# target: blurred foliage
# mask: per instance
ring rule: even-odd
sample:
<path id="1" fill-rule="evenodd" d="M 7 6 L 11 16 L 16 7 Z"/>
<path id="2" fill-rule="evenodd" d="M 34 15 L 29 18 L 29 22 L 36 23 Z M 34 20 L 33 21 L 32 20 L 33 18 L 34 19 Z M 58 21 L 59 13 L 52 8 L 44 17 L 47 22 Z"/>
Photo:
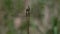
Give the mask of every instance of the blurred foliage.
<path id="1" fill-rule="evenodd" d="M 25 4 L 24 4 L 24 0 L 15 0 L 16 3 L 15 3 L 15 5 L 14 5 L 14 3 L 13 3 L 14 1 L 13 0 L 4 0 L 5 13 L 6 12 L 6 14 L 4 14 L 4 22 L 5 22 L 5 26 L 8 26 L 9 29 L 9 31 L 7 32 L 7 34 L 17 34 L 16 30 L 15 31 L 14 24 L 13 24 L 13 20 L 16 15 L 15 15 L 23 12 L 25 8 L 25 6 L 24 6 Z M 60 4 L 59 4 L 60 0 L 37 0 L 37 3 L 35 4 L 32 2 L 32 5 L 31 5 L 31 11 L 30 12 L 31 12 L 31 17 L 29 21 L 31 22 L 29 23 L 30 27 L 37 29 L 38 27 L 36 25 L 33 20 L 34 18 L 37 18 L 41 20 L 44 18 L 44 6 L 47 4 L 48 4 L 49 7 L 49 9 L 51 12 L 52 15 L 55 12 L 53 11 L 54 10 L 54 3 L 55 3 L 55 1 L 57 1 L 59 5 L 60 6 Z M 52 29 L 51 32 L 53 32 L 53 34 L 58 34 L 58 26 L 57 27 L 58 23 L 60 24 L 60 22 L 58 22 L 58 20 L 59 18 L 54 16 L 54 17 L 51 17 Z M 23 34 L 25 34 L 23 32 L 28 33 L 24 31 L 29 27 L 27 26 L 29 24 L 25 22 L 22 22 L 22 26 L 19 29 L 22 31 Z M 58 7 L 58 12 L 60 14 L 60 7 Z M 47 32 L 47 34 L 49 34 L 50 31 Z M 14 7 L 14 6 L 16 6 Z M 32 0 L 31 0 L 32 1 Z M 60 15 L 59 16 L 60 16 Z"/>

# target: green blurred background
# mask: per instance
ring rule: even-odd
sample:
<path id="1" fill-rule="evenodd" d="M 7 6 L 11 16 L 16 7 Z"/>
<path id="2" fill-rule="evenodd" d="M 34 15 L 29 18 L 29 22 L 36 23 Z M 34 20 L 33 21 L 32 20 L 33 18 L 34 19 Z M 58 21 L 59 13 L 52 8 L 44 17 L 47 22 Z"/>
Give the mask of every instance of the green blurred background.
<path id="1" fill-rule="evenodd" d="M 60 0 L 0 0 L 0 34 L 60 34 Z M 26 9 L 27 9 L 28 5 L 30 9 L 30 15 L 28 19 L 28 16 L 26 16 Z M 28 23 L 29 23 L 29 26 L 28 26 Z M 28 22 L 29 21 L 29 22 Z"/>

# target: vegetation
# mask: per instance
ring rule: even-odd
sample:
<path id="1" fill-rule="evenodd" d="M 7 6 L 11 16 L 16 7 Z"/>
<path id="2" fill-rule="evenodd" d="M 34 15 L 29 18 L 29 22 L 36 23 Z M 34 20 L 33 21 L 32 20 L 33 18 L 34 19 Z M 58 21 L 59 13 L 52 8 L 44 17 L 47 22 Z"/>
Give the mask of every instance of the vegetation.
<path id="1" fill-rule="evenodd" d="M 28 0 L 0 0 L 1 3 L 0 3 L 0 34 L 28 34 L 29 33 L 29 34 L 60 34 L 60 27 L 59 27 L 60 26 L 60 15 L 59 14 L 60 14 L 60 0 L 31 0 L 31 1 L 30 0 L 28 5 Z M 15 23 L 14 23 L 14 20 L 15 18 L 20 18 L 21 22 L 19 22 L 20 25 L 19 25 L 19 27 L 17 26 L 18 27 L 17 29 L 15 28 Z M 25 12 L 27 8 L 25 8 L 29 6 L 30 9 L 30 15 L 26 16 L 26 12 Z M 27 3 L 26 2 L 27 2 Z M 17 23 L 18 23 L 18 22 Z M 17 24 L 16 25 L 17 25 Z"/>

